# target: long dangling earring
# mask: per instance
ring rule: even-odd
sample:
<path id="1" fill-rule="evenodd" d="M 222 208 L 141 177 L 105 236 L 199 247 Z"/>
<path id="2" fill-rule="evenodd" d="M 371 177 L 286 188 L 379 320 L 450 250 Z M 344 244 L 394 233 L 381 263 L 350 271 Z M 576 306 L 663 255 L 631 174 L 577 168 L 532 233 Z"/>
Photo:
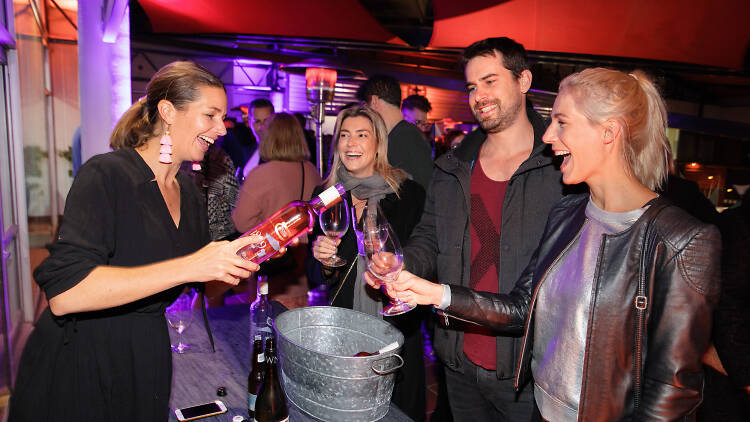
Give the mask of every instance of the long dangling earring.
<path id="1" fill-rule="evenodd" d="M 173 162 L 171 157 L 172 153 L 172 142 L 168 128 L 162 136 L 160 142 L 161 147 L 160 148 L 159 163 L 170 164 Z"/>
<path id="2" fill-rule="evenodd" d="M 192 164 L 192 170 L 195 171 L 200 171 L 201 169 L 201 165 L 199 161 L 194 161 Z"/>

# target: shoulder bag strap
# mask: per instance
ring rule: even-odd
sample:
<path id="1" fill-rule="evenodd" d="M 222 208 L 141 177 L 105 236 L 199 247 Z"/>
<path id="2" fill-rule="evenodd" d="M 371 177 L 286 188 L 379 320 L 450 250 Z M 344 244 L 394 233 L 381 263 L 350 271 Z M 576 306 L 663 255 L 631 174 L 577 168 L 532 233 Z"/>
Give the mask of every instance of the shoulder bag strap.
<path id="1" fill-rule="evenodd" d="M 300 162 L 302 173 L 302 184 L 301 191 L 299 196 L 299 200 L 302 201 L 304 200 L 304 196 L 305 178 L 305 173 L 304 162 L 302 161 Z"/>
<path id="2" fill-rule="evenodd" d="M 649 282 L 652 278 L 650 273 L 651 267 L 654 261 L 655 251 L 657 242 L 655 230 L 653 226 L 655 220 L 658 215 L 665 207 L 663 205 L 648 222 L 646 229 L 643 247 L 641 252 L 638 282 L 634 303 L 635 309 L 635 338 L 633 362 L 634 392 L 634 409 L 638 409 L 641 405 L 642 389 L 643 355 L 642 356 L 643 344 L 646 328 L 646 316 L 649 303 L 648 293 L 649 291 Z"/>

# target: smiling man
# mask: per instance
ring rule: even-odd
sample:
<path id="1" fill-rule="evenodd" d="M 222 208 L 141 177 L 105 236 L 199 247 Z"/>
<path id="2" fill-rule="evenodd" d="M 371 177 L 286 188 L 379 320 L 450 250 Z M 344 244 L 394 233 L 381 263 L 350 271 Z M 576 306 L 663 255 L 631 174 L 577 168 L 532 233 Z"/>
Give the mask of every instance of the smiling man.
<path id="1" fill-rule="evenodd" d="M 437 160 L 422 219 L 412 234 L 405 251 L 405 269 L 425 278 L 437 278 L 440 283 L 460 285 L 483 291 L 509 293 L 539 243 L 550 208 L 563 194 L 563 187 L 551 153 L 541 138 L 545 130 L 544 120 L 532 109 L 527 107 L 526 96 L 532 81 L 524 47 L 511 39 L 503 37 L 480 40 L 465 49 L 462 58 L 470 107 L 481 128 L 466 136 L 460 145 Z M 529 421 L 533 408 L 533 386 L 513 386 L 521 340 L 453 319 L 441 318 L 442 325 L 436 327 L 434 342 L 436 353 L 445 366 L 449 400 L 455 421 Z M 450 296 L 444 297 L 444 306 L 450 305 Z"/>

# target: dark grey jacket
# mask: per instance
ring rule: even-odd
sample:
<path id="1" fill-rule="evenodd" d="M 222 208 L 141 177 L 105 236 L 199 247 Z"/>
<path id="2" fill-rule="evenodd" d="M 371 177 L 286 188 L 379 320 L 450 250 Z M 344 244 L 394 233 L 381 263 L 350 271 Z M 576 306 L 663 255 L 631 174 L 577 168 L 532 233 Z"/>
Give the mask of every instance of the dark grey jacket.
<path id="1" fill-rule="evenodd" d="M 488 136 L 483 131 L 477 130 L 468 135 L 457 148 L 441 156 L 436 163 L 420 224 L 414 229 L 405 249 L 405 266 L 407 270 L 427 279 L 435 279 L 441 283 L 469 286 L 471 248 L 470 233 L 470 197 L 471 175 L 481 146 Z M 543 119 L 532 109 L 527 109 L 528 115 L 534 129 L 534 148 L 529 158 L 524 161 L 510 179 L 503 202 L 500 241 L 499 292 L 508 293 L 528 263 L 540 240 L 550 209 L 563 194 L 565 187 L 562 183 L 560 173 L 554 164 L 551 150 L 540 140 L 546 128 Z M 435 351 L 442 362 L 452 369 L 462 371 L 460 357 L 463 352 L 463 334 L 461 321 L 451 319 L 447 325 L 436 326 L 434 340 Z M 520 347 L 520 333 L 515 337 L 497 336 L 497 378 L 512 378 Z"/>
<path id="2" fill-rule="evenodd" d="M 701 358 L 709 344 L 712 315 L 720 290 L 719 260 L 721 255 L 721 239 L 716 227 L 702 223 L 663 198 L 657 198 L 631 228 L 622 232 L 603 236 L 593 283 L 584 357 L 578 421 L 657 421 L 694 420 L 693 412 L 700 402 L 703 383 Z M 451 288 L 451 304 L 445 312 L 513 334 L 526 331 L 515 386 L 522 386 L 531 375 L 530 366 L 534 335 L 534 317 L 543 310 L 535 310 L 536 297 L 548 271 L 576 237 L 586 221 L 585 210 L 589 195 L 572 195 L 563 199 L 551 211 L 543 239 L 528 267 L 511 292 L 499 295 L 477 292 L 458 286 Z M 651 255 L 644 252 L 650 224 L 653 231 L 653 251 Z M 643 336 L 637 336 L 638 303 L 643 310 Z M 643 286 L 645 300 L 637 300 L 639 283 Z M 640 391 L 640 405 L 635 404 L 636 391 Z M 641 370 L 637 371 L 633 362 L 641 362 Z"/>

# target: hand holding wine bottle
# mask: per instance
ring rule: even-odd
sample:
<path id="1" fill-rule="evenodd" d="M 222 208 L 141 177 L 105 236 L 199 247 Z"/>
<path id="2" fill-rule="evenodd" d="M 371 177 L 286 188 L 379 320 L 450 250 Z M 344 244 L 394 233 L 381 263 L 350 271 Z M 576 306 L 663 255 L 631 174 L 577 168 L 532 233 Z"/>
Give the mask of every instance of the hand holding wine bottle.
<path id="1" fill-rule="evenodd" d="M 262 242 L 250 244 L 237 250 L 237 255 L 248 260 L 259 264 L 272 257 L 279 254 L 282 248 L 290 244 L 296 238 L 307 233 L 312 229 L 315 215 L 320 215 L 323 211 L 341 201 L 345 191 L 341 183 L 327 189 L 309 202 L 293 201 L 257 226 L 245 233 L 241 237 L 258 235 L 262 237 Z"/>
<path id="2" fill-rule="evenodd" d="M 262 242 L 263 238 L 259 236 L 249 236 L 242 238 L 238 238 L 231 242 L 227 241 L 212 242 L 195 252 L 182 258 L 185 264 L 179 267 L 190 274 L 188 279 L 200 282 L 205 282 L 217 280 L 232 285 L 237 285 L 241 279 L 249 277 L 251 273 L 257 271 L 260 266 L 256 263 L 245 260 L 235 254 L 237 250 Z"/>

